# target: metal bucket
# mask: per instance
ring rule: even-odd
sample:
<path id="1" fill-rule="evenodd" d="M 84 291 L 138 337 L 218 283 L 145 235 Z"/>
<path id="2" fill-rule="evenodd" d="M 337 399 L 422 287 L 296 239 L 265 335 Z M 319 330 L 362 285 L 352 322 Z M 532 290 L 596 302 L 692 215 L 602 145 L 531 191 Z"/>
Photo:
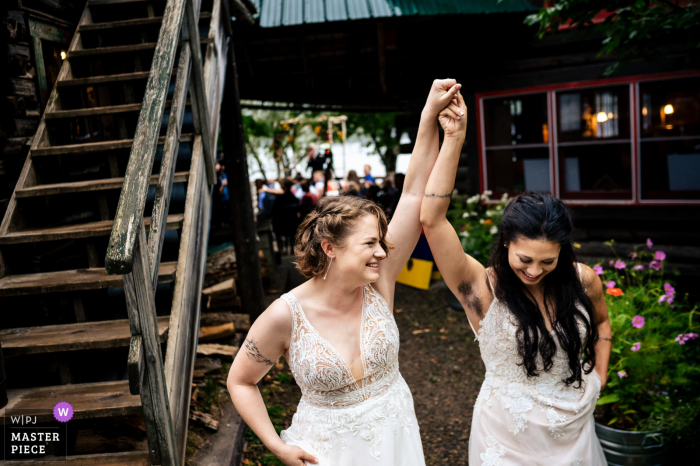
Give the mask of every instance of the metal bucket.
<path id="1" fill-rule="evenodd" d="M 661 431 L 633 432 L 620 430 L 607 427 L 596 422 L 595 430 L 604 452 L 608 465 L 613 466 L 661 466 L 667 462 L 669 447 L 665 445 Z"/>

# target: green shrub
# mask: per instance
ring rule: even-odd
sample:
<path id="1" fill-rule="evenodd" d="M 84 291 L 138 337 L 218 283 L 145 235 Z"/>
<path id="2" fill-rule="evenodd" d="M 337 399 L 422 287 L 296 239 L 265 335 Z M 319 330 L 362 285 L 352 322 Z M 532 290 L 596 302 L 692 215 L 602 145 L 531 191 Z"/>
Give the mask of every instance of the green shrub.
<path id="1" fill-rule="evenodd" d="M 601 276 L 606 292 L 605 296 L 612 327 L 612 349 L 608 373 L 608 382 L 597 403 L 596 413 L 599 420 L 614 428 L 639 431 L 663 429 L 666 436 L 677 439 L 685 435 L 696 421 L 700 412 L 700 346 L 697 333 L 700 323 L 696 306 L 690 303 L 687 296 L 677 296 L 672 282 L 664 279 L 665 255 L 662 251 L 652 251 L 653 243 L 647 239 L 647 245 L 636 246 L 628 259 L 617 258 L 605 265 L 598 264 L 592 267 Z M 614 242 L 605 243 L 615 252 Z"/>
<path id="2" fill-rule="evenodd" d="M 479 261 L 486 267 L 487 265 L 493 238 L 499 231 L 503 210 L 509 199 L 506 193 L 496 204 L 489 203 L 492 192 L 487 190 L 483 194 L 470 197 L 460 196 L 454 198 L 446 216 L 459 235 L 464 251 Z"/>

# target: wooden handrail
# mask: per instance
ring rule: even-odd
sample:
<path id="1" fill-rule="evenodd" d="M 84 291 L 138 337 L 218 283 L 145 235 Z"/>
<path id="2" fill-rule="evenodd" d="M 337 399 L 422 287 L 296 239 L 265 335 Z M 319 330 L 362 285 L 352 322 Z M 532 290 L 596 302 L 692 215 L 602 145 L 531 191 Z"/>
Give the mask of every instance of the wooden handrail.
<path id="1" fill-rule="evenodd" d="M 130 273 L 133 267 L 134 247 L 138 232 L 141 226 L 158 139 L 175 56 L 187 0 L 168 0 L 163 17 L 163 21 L 160 31 L 138 121 L 128 164 L 126 168 L 124 186 L 121 192 L 105 260 L 105 268 L 109 274 L 123 274 Z"/>

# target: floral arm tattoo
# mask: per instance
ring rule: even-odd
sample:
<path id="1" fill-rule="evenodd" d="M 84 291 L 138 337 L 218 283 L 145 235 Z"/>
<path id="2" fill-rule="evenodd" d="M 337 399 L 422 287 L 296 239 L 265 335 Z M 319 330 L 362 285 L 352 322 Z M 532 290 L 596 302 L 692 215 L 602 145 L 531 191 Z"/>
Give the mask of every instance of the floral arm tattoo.
<path id="1" fill-rule="evenodd" d="M 271 366 L 275 363 L 264 357 L 260 352 L 256 345 L 255 341 L 251 338 L 247 338 L 244 342 L 244 346 L 246 350 L 247 355 L 252 358 L 257 362 L 265 364 Z"/>

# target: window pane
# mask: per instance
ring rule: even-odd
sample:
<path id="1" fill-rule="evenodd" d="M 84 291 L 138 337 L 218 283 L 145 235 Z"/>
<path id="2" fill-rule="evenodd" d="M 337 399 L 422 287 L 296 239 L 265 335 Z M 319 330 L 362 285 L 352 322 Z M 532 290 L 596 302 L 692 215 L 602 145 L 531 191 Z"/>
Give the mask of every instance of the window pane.
<path id="1" fill-rule="evenodd" d="M 641 186 L 643 199 L 700 199 L 700 139 L 641 142 Z"/>
<path id="2" fill-rule="evenodd" d="M 505 146 L 521 144 L 548 143 L 549 139 L 549 132 L 547 124 L 547 97 L 545 93 L 484 99 L 484 119 L 486 142 L 486 146 Z"/>
<path id="3" fill-rule="evenodd" d="M 630 135 L 629 85 L 579 90 L 556 93 L 558 142 L 565 142 L 588 141 L 606 139 L 628 139 Z"/>
<path id="4" fill-rule="evenodd" d="M 629 143 L 612 144 L 600 145 L 583 145 L 559 147 L 559 181 L 562 199 L 631 199 L 631 151 Z"/>
<path id="5" fill-rule="evenodd" d="M 487 170 L 488 188 L 495 193 L 501 194 L 505 192 L 513 194 L 527 190 L 534 191 L 550 191 L 550 169 L 549 148 L 535 148 L 531 149 L 487 150 Z"/>
<path id="6" fill-rule="evenodd" d="M 641 83 L 639 87 L 640 91 L 639 119 L 641 132 L 641 137 L 660 137 L 700 135 L 700 78 L 687 78 L 648 83 Z"/>

